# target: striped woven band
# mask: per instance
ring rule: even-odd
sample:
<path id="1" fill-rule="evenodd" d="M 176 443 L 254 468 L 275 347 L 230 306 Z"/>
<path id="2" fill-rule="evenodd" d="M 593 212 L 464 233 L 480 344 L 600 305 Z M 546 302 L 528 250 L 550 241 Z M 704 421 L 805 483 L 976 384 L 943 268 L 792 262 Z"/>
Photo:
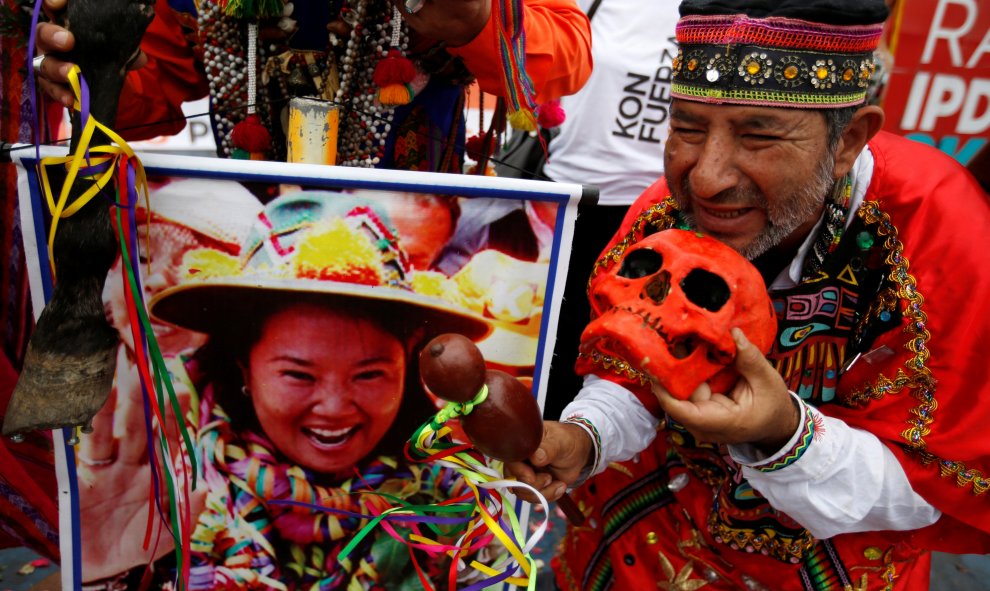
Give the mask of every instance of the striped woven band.
<path id="1" fill-rule="evenodd" d="M 715 103 L 812 108 L 836 108 L 859 104 L 864 100 L 876 68 L 874 56 L 882 31 L 882 24 L 847 26 L 832 25 L 792 19 L 770 17 L 761 19 L 742 15 L 692 15 L 681 18 L 677 26 L 677 38 L 680 48 L 673 65 L 672 96 L 679 99 Z"/>
<path id="2" fill-rule="evenodd" d="M 802 418 L 801 429 L 799 434 L 792 446 L 775 461 L 754 467 L 757 470 L 763 472 L 774 472 L 785 468 L 793 464 L 799 460 L 809 448 L 816 434 L 817 424 L 811 407 L 805 404 L 800 404 L 803 411 Z"/>

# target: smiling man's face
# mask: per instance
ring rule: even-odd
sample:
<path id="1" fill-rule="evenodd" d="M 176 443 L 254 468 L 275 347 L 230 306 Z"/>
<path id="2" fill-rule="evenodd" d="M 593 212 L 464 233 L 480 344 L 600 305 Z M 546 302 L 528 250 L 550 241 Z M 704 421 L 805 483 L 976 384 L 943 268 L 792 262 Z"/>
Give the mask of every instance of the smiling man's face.
<path id="1" fill-rule="evenodd" d="M 665 173 L 670 191 L 692 228 L 719 239 L 751 259 L 783 244 L 796 246 L 819 219 L 825 199 L 834 186 L 834 156 L 829 152 L 825 119 L 820 113 L 806 109 L 713 105 L 675 99 L 671 109 L 671 128 L 665 151 Z"/>

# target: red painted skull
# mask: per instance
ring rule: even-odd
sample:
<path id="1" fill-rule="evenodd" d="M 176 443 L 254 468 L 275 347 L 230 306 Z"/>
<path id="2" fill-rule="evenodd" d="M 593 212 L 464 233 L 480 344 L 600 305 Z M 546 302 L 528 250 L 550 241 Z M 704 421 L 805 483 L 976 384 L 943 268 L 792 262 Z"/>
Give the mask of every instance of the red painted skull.
<path id="1" fill-rule="evenodd" d="M 737 349 L 730 333 L 731 327 L 739 327 L 755 345 L 765 352 L 769 350 L 776 333 L 776 319 L 762 277 L 753 265 L 730 247 L 712 238 L 688 231 L 674 229 L 659 232 L 642 239 L 627 250 L 621 262 L 595 281 L 591 288 L 591 304 L 597 316 L 582 333 L 581 350 L 587 354 L 596 349 L 603 354 L 625 360 L 633 368 L 643 372 L 677 398 L 685 399 L 706 380 L 715 392 L 728 393 L 739 377 L 730 365 Z"/>

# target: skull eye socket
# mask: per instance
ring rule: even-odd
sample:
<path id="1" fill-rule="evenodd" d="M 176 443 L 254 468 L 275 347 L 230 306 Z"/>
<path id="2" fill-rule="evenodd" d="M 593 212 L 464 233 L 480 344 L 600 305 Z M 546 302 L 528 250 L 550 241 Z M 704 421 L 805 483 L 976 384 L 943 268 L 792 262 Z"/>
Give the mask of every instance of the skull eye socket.
<path id="1" fill-rule="evenodd" d="M 680 285 L 688 300 L 698 306 L 711 312 L 716 312 L 723 307 L 730 297 L 731 293 L 727 283 L 719 276 L 703 269 L 694 269 L 682 280 Z"/>
<path id="2" fill-rule="evenodd" d="M 627 254 L 622 263 L 617 275 L 624 278 L 631 279 L 636 279 L 646 277 L 652 275 L 661 269 L 663 264 L 663 258 L 661 254 L 647 248 L 643 248 Z"/>

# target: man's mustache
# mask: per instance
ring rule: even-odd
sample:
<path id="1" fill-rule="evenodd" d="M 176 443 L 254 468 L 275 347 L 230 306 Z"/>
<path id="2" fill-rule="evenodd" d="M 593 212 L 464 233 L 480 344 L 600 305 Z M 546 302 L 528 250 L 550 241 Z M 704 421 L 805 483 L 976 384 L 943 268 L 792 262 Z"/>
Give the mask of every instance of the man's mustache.
<path id="1" fill-rule="evenodd" d="M 691 188 L 689 179 L 685 178 L 680 184 L 680 191 L 672 191 L 682 211 L 689 212 L 693 210 L 693 204 L 696 200 L 712 206 L 743 208 L 751 207 L 766 210 L 769 206 L 766 198 L 758 189 L 745 187 L 733 187 L 725 190 L 709 198 L 701 199 L 696 196 Z"/>

